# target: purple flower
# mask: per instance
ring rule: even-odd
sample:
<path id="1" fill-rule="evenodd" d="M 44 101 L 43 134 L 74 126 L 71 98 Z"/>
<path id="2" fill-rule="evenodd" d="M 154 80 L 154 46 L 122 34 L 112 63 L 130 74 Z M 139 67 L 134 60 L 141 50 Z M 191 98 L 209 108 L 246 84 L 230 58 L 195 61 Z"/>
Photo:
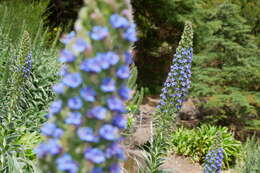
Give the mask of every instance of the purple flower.
<path id="1" fill-rule="evenodd" d="M 94 89 L 92 87 L 88 86 L 88 87 L 83 88 L 80 90 L 80 94 L 82 98 L 86 101 L 90 102 L 94 102 L 95 100 L 96 93 Z"/>
<path id="2" fill-rule="evenodd" d="M 121 129 L 125 129 L 127 125 L 127 120 L 120 114 L 118 114 L 114 116 L 112 120 L 113 125 Z"/>
<path id="3" fill-rule="evenodd" d="M 99 130 L 99 133 L 102 138 L 107 140 L 112 141 L 117 140 L 119 136 L 118 128 L 115 127 L 109 124 L 107 124 L 103 125 Z"/>
<path id="4" fill-rule="evenodd" d="M 97 148 L 90 148 L 86 149 L 84 153 L 84 157 L 88 160 L 96 164 L 100 164 L 104 162 L 105 162 L 105 155 L 103 151 Z"/>
<path id="5" fill-rule="evenodd" d="M 131 90 L 127 87 L 124 85 L 123 85 L 119 88 L 118 92 L 119 96 L 124 100 L 128 100 L 130 97 L 130 92 Z"/>
<path id="6" fill-rule="evenodd" d="M 68 100 L 68 107 L 73 110 L 77 110 L 81 108 L 83 105 L 83 104 L 79 96 L 75 96 L 77 97 L 73 97 Z"/>
<path id="7" fill-rule="evenodd" d="M 92 32 L 91 30 L 90 35 L 91 39 L 96 40 L 102 40 L 106 38 L 108 36 L 109 32 L 107 27 L 98 26 L 94 26 L 92 29 Z"/>
<path id="8" fill-rule="evenodd" d="M 106 156 L 107 158 L 116 157 L 121 160 L 125 160 L 126 158 L 123 148 L 117 143 L 112 143 L 106 150 Z"/>
<path id="9" fill-rule="evenodd" d="M 126 28 L 129 24 L 128 20 L 126 18 L 121 16 L 117 14 L 114 14 L 110 16 L 110 24 L 111 24 L 113 28 Z"/>
<path id="10" fill-rule="evenodd" d="M 220 173 L 222 169 L 223 155 L 223 150 L 220 146 L 220 148 L 216 148 L 210 149 L 206 156 L 204 165 L 204 169 L 203 172 L 205 173 L 209 173 L 213 172 Z"/>
<path id="11" fill-rule="evenodd" d="M 69 73 L 71 74 L 67 74 L 62 80 L 62 81 L 65 85 L 69 87 L 74 88 L 78 87 L 82 82 L 82 79 L 80 73 Z"/>
<path id="12" fill-rule="evenodd" d="M 89 58 L 91 59 L 87 59 L 83 61 L 80 65 L 80 69 L 86 72 L 88 72 L 99 73 L 101 70 L 101 65 L 100 67 L 98 59 L 94 58 Z"/>
<path id="13" fill-rule="evenodd" d="M 59 60 L 61 63 L 69 63 L 73 62 L 76 58 L 77 57 L 73 55 L 73 53 L 68 50 L 64 49 L 65 50 L 61 51 L 60 55 Z"/>
<path id="14" fill-rule="evenodd" d="M 63 171 L 65 171 L 71 173 L 77 173 L 79 168 L 77 163 L 73 160 L 72 161 L 72 157 L 68 154 L 67 153 L 63 155 L 56 160 L 57 165 L 58 169 L 58 170 Z"/>
<path id="15" fill-rule="evenodd" d="M 132 64 L 133 62 L 132 54 L 128 51 L 126 51 L 124 55 L 125 59 L 125 64 L 128 65 Z"/>
<path id="16" fill-rule="evenodd" d="M 91 173 L 103 173 L 103 169 L 99 167 L 96 167 L 92 169 Z"/>
<path id="17" fill-rule="evenodd" d="M 107 60 L 109 61 L 110 65 L 116 65 L 119 61 L 119 56 L 115 53 L 111 51 L 110 51 L 106 53 Z"/>
<path id="18" fill-rule="evenodd" d="M 113 111 L 121 112 L 125 112 L 125 107 L 123 103 L 120 99 L 115 97 L 116 96 L 113 96 L 107 99 L 107 104 L 110 110 Z"/>
<path id="19" fill-rule="evenodd" d="M 49 113 L 53 115 L 53 114 L 57 114 L 61 111 L 62 107 L 62 101 L 61 100 L 57 100 L 53 102 L 50 106 Z"/>
<path id="20" fill-rule="evenodd" d="M 93 117 L 98 119 L 101 120 L 105 119 L 107 112 L 106 108 L 105 108 L 101 106 L 97 106 L 93 108 L 88 112 L 88 116 L 91 117 Z"/>
<path id="21" fill-rule="evenodd" d="M 115 80 L 111 78 L 107 77 L 105 78 L 104 78 L 102 83 L 101 86 L 101 90 L 105 92 L 111 92 L 115 91 L 116 87 L 115 84 Z"/>
<path id="22" fill-rule="evenodd" d="M 122 79 L 127 79 L 129 77 L 130 73 L 129 67 L 125 65 L 122 66 L 118 69 L 116 73 L 117 77 L 121 78 Z"/>
<path id="23" fill-rule="evenodd" d="M 111 164 L 109 171 L 110 169 L 110 173 L 122 173 L 122 170 L 119 164 L 115 163 Z"/>
<path id="24" fill-rule="evenodd" d="M 109 58 L 108 56 L 107 58 L 107 53 L 97 53 L 96 59 L 97 59 L 98 64 L 101 68 L 105 70 L 109 68 L 110 67 Z"/>
<path id="25" fill-rule="evenodd" d="M 87 49 L 89 45 L 88 44 L 83 38 L 78 38 L 73 46 L 72 45 L 73 50 L 77 51 L 78 52 L 82 52 L 86 49 Z"/>
<path id="26" fill-rule="evenodd" d="M 41 143 L 40 143 L 38 147 L 34 149 L 34 153 L 38 156 L 37 157 L 41 158 L 47 155 L 49 151 L 49 147 L 47 143 L 43 142 Z"/>
<path id="27" fill-rule="evenodd" d="M 64 93 L 65 85 L 63 83 L 59 83 L 54 85 L 53 86 L 52 88 L 55 93 L 60 94 Z"/>
<path id="28" fill-rule="evenodd" d="M 98 137 L 96 137 L 94 133 L 92 128 L 88 127 L 82 127 L 78 129 L 77 132 L 78 137 L 83 141 L 92 142 L 97 142 L 99 141 Z"/>
<path id="29" fill-rule="evenodd" d="M 66 118 L 65 123 L 67 124 L 76 125 L 76 126 L 81 124 L 81 122 L 82 116 L 80 112 L 70 112 L 68 118 Z"/>
<path id="30" fill-rule="evenodd" d="M 48 151 L 48 153 L 52 154 L 50 155 L 55 155 L 61 152 L 61 148 L 62 150 L 60 143 L 59 145 L 58 140 L 54 139 L 50 139 L 50 141 L 49 139 L 47 143 L 48 147 L 47 145 Z"/>
<path id="31" fill-rule="evenodd" d="M 137 40 L 135 26 L 136 28 L 135 24 L 131 24 L 131 26 L 127 29 L 123 35 L 123 38 L 131 42 L 136 42 Z"/>
<path id="32" fill-rule="evenodd" d="M 63 37 L 62 37 L 60 41 L 64 44 L 66 45 L 66 44 L 70 43 L 73 38 L 75 37 L 76 33 L 73 31 L 71 32 Z"/>
<path id="33" fill-rule="evenodd" d="M 42 134 L 46 135 L 47 136 L 52 136 L 56 138 L 61 138 L 59 137 L 63 134 L 63 130 L 59 128 L 57 128 L 56 124 L 52 123 L 46 123 L 42 126 L 41 130 Z"/>

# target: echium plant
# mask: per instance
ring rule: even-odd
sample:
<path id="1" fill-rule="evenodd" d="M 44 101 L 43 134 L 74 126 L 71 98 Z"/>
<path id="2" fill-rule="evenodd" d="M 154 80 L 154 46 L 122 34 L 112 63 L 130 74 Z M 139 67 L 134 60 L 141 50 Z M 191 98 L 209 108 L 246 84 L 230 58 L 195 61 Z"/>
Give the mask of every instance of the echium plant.
<path id="1" fill-rule="evenodd" d="M 170 114 L 173 113 L 177 113 L 180 109 L 183 102 L 188 93 L 188 89 L 190 88 L 191 66 L 193 54 L 192 42 L 193 38 L 193 34 L 192 25 L 190 22 L 186 22 L 185 25 L 184 31 L 182 35 L 181 40 L 175 54 L 173 58 L 172 64 L 166 80 L 163 86 L 162 92 L 160 96 L 160 102 L 158 107 L 162 112 L 166 112 Z"/>
<path id="2" fill-rule="evenodd" d="M 220 133 L 217 133 L 216 137 L 215 142 L 207 154 L 205 158 L 204 167 L 203 173 L 220 173 L 222 170 L 222 164 L 224 157 L 224 152 L 222 147 L 221 146 L 221 137 Z"/>
<path id="3" fill-rule="evenodd" d="M 20 76 L 21 74 L 24 78 L 28 78 L 31 72 L 32 64 L 32 59 L 31 46 L 31 42 L 29 33 L 26 31 L 24 31 L 22 39 L 21 48 L 19 55 L 18 62 L 18 71 L 21 71 Z"/>
<path id="4" fill-rule="evenodd" d="M 9 106 L 9 111 L 7 112 L 15 112 L 17 115 L 17 110 L 21 101 L 20 99 L 24 93 L 25 85 L 31 72 L 32 64 L 31 43 L 30 34 L 26 31 L 25 30 L 23 34 L 21 39 L 20 48 L 17 57 L 15 60 L 14 65 L 14 69 L 10 78 L 10 90 L 9 97 L 10 102 L 8 108 Z"/>
<path id="5" fill-rule="evenodd" d="M 128 78 L 130 74 L 129 65 L 132 61 L 129 49 L 131 43 L 137 40 L 135 29 L 135 25 L 129 19 L 130 14 L 129 4 L 122 0 L 85 0 L 85 6 L 79 11 L 79 17 L 75 24 L 75 31 L 71 32 L 60 40 L 67 46 L 61 51 L 59 59 L 66 66 L 61 70 L 62 80 L 52 88 L 58 94 L 58 98 L 50 105 L 48 116 L 49 120 L 45 123 L 41 129 L 41 133 L 45 136 L 45 141 L 40 144 L 35 150 L 40 162 L 42 172 L 51 173 L 67 172 L 70 173 L 104 173 L 102 172 L 118 173 L 122 172 L 120 161 L 125 159 L 124 151 L 120 144 L 122 138 L 120 135 L 120 130 L 126 128 L 126 120 L 123 115 L 126 110 L 124 103 L 130 98 L 130 89 L 126 86 Z"/>

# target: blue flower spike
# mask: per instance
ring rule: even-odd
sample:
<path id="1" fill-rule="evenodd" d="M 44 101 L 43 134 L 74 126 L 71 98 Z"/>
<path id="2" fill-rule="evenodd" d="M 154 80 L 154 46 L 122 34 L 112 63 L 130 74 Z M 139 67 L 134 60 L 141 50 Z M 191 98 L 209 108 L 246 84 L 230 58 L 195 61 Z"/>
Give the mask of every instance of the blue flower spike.
<path id="1" fill-rule="evenodd" d="M 60 81 L 53 86 L 53 90 L 56 94 L 56 100 L 51 103 L 47 116 L 48 120 L 41 128 L 41 133 L 44 137 L 44 141 L 35 149 L 42 172 L 81 173 L 81 172 L 98 173 L 121 173 L 123 169 L 120 163 L 126 159 L 123 147 L 121 147 L 122 138 L 121 131 L 127 127 L 127 121 L 125 115 L 126 109 L 125 102 L 130 99 L 131 91 L 127 86 L 127 81 L 130 75 L 130 70 L 129 68 L 132 63 L 131 45 L 137 40 L 135 24 L 131 22 L 125 13 L 129 6 L 125 0 L 110 1 L 98 0 L 87 0 L 79 13 L 78 18 L 75 24 L 75 30 L 62 37 L 61 40 L 65 47 L 60 53 L 58 59 L 62 64 L 60 72 Z M 118 7 L 115 12 L 115 6 Z"/>

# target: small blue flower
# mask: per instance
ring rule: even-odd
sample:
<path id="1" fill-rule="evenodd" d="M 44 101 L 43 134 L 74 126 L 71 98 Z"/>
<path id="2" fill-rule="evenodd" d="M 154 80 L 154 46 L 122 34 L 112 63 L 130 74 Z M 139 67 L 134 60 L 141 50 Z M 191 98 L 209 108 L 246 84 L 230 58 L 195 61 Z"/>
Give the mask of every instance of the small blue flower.
<path id="1" fill-rule="evenodd" d="M 131 24 L 131 26 L 127 29 L 123 35 L 124 39 L 125 39 L 131 42 L 136 42 L 137 41 L 136 32 L 135 26 L 136 28 L 135 24 Z"/>
<path id="2" fill-rule="evenodd" d="M 121 129 L 125 129 L 127 125 L 127 120 L 120 114 L 118 114 L 114 116 L 112 120 L 113 125 Z"/>
<path id="3" fill-rule="evenodd" d="M 68 154 L 67 153 L 63 155 L 56 160 L 57 166 L 60 171 L 65 171 L 71 173 L 77 173 L 79 169 L 78 165 L 73 159 L 72 161 L 72 157 Z"/>
<path id="4" fill-rule="evenodd" d="M 90 102 L 94 102 L 95 100 L 96 93 L 94 89 L 92 87 L 88 86 L 88 87 L 83 88 L 80 90 L 80 94 L 82 98 L 86 101 Z"/>
<path id="5" fill-rule="evenodd" d="M 115 91 L 116 87 L 115 85 L 116 83 L 114 79 L 107 77 L 103 79 L 101 86 L 101 90 L 105 92 L 111 92 Z"/>
<path id="6" fill-rule="evenodd" d="M 62 80 L 63 83 L 67 86 L 72 88 L 76 88 L 82 83 L 82 79 L 80 73 L 69 73 L 71 74 L 67 74 Z"/>
<path id="7" fill-rule="evenodd" d="M 123 112 L 127 111 L 125 109 L 125 107 L 123 103 L 120 99 L 115 97 L 116 96 L 113 96 L 107 99 L 107 104 L 110 110 L 113 111 L 119 112 Z"/>
<path id="8" fill-rule="evenodd" d="M 93 108 L 88 112 L 88 116 L 92 118 L 92 117 L 97 119 L 101 120 L 105 119 L 107 112 L 106 108 L 105 108 L 101 106 L 97 106 Z"/>
<path id="9" fill-rule="evenodd" d="M 99 167 L 96 167 L 92 169 L 91 173 L 103 173 L 103 169 Z"/>
<path id="10" fill-rule="evenodd" d="M 124 55 L 125 59 L 125 64 L 128 65 L 132 64 L 133 62 L 132 54 L 128 51 L 126 51 Z"/>
<path id="11" fill-rule="evenodd" d="M 73 31 L 71 32 L 65 36 L 61 38 L 63 39 L 59 40 L 64 44 L 66 45 L 66 44 L 70 43 L 72 39 L 76 36 L 76 33 Z"/>
<path id="12" fill-rule="evenodd" d="M 109 171 L 110 169 L 110 173 L 121 173 L 122 171 L 122 169 L 119 164 L 115 163 L 113 164 L 111 164 Z"/>
<path id="13" fill-rule="evenodd" d="M 111 24 L 113 28 L 126 28 L 129 24 L 128 20 L 124 17 L 119 15 L 120 14 L 114 14 L 110 16 L 110 24 Z"/>
<path id="14" fill-rule="evenodd" d="M 98 73 L 102 70 L 100 64 L 99 66 L 99 62 L 97 58 L 89 58 L 91 59 L 87 59 L 83 61 L 80 65 L 80 69 L 86 72 L 89 72 Z"/>
<path id="15" fill-rule="evenodd" d="M 57 100 L 53 102 L 50 106 L 49 113 L 53 115 L 53 114 L 57 114 L 60 113 L 60 112 L 62 108 L 62 101 L 61 100 Z"/>
<path id="16" fill-rule="evenodd" d="M 65 50 L 62 50 L 60 54 L 59 61 L 62 63 L 69 63 L 73 62 L 76 58 L 77 57 L 73 55 L 73 53 L 68 50 L 64 49 Z"/>
<path id="17" fill-rule="evenodd" d="M 127 86 L 123 85 L 119 88 L 118 92 L 119 96 L 124 100 L 128 100 L 130 97 L 130 91 L 131 91 Z"/>
<path id="18" fill-rule="evenodd" d="M 64 93 L 65 85 L 63 83 L 59 83 L 52 86 L 54 87 L 52 87 L 53 91 L 57 94 L 61 94 Z"/>
<path id="19" fill-rule="evenodd" d="M 48 144 L 47 142 L 48 148 L 48 153 L 50 153 L 52 155 L 56 155 L 60 153 L 62 148 L 61 149 L 61 145 L 57 142 L 59 141 L 55 139 L 52 139 L 48 140 Z"/>
<path id="20" fill-rule="evenodd" d="M 73 46 L 72 45 L 73 50 L 75 50 L 77 52 L 81 52 L 85 51 L 88 47 L 89 46 L 87 42 L 82 38 L 78 38 Z"/>
<path id="21" fill-rule="evenodd" d="M 130 73 L 129 67 L 125 65 L 124 65 L 120 67 L 119 68 L 116 73 L 117 77 L 121 78 L 122 79 L 127 79 L 129 77 Z"/>
<path id="22" fill-rule="evenodd" d="M 73 110 L 77 110 L 81 108 L 83 105 L 83 104 L 79 96 L 75 96 L 77 97 L 73 97 L 68 100 L 68 107 Z"/>
<path id="23" fill-rule="evenodd" d="M 46 135 L 47 136 L 52 136 L 56 138 L 60 138 L 61 135 L 62 137 L 63 131 L 63 130 L 59 128 L 57 128 L 56 124 L 52 123 L 45 123 L 41 129 L 42 134 Z"/>
<path id="24" fill-rule="evenodd" d="M 107 140 L 112 141 L 117 140 L 119 136 L 118 128 L 115 127 L 109 124 L 107 124 L 103 125 L 99 130 L 99 133 L 102 138 Z"/>
<path id="25" fill-rule="evenodd" d="M 65 121 L 66 124 L 76 125 L 77 126 L 81 124 L 81 122 L 82 116 L 80 112 L 70 112 L 68 117 Z"/>
<path id="26" fill-rule="evenodd" d="M 125 160 L 126 158 L 123 148 L 117 143 L 112 143 L 106 150 L 106 157 L 108 158 L 115 157 L 121 160 Z"/>
<path id="27" fill-rule="evenodd" d="M 103 151 L 97 148 L 89 148 L 85 150 L 84 153 L 85 158 L 90 161 L 96 164 L 100 164 L 104 162 L 105 162 L 105 155 Z"/>
<path id="28" fill-rule="evenodd" d="M 120 58 L 119 57 L 117 54 L 111 51 L 110 51 L 106 53 L 107 60 L 109 61 L 110 65 L 116 65 L 119 61 Z"/>
<path id="29" fill-rule="evenodd" d="M 91 30 L 90 35 L 91 39 L 96 40 L 102 40 L 106 38 L 108 36 L 109 32 L 107 27 L 98 26 L 94 26 L 92 29 L 92 32 Z"/>
<path id="30" fill-rule="evenodd" d="M 99 66 L 103 69 L 105 70 L 109 68 L 110 67 L 109 56 L 108 58 L 107 53 L 97 53 L 96 58 L 97 61 Z"/>
<path id="31" fill-rule="evenodd" d="M 34 153 L 38 156 L 37 157 L 41 158 L 47 155 L 49 151 L 49 147 L 47 143 L 43 142 L 38 146 L 38 147 L 34 149 Z"/>
<path id="32" fill-rule="evenodd" d="M 83 141 L 91 142 L 95 142 L 94 143 L 99 141 L 98 137 L 96 137 L 92 128 L 88 127 L 82 127 L 78 129 L 77 132 L 78 137 Z"/>

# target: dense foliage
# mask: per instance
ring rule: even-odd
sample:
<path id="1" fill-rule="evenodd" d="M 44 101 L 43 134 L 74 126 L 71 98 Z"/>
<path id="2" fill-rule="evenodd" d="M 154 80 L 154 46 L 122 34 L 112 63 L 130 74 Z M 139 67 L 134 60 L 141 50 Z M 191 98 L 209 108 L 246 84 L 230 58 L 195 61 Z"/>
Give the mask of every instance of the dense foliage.
<path id="1" fill-rule="evenodd" d="M 229 132 L 227 128 L 204 125 L 203 126 L 192 129 L 180 128 L 172 134 L 170 144 L 175 152 L 182 155 L 189 156 L 195 161 L 203 163 L 207 154 L 213 145 L 215 145 L 215 139 L 218 133 L 220 134 L 221 143 L 219 144 L 222 146 L 224 158 L 223 161 L 223 167 L 227 167 L 231 166 L 235 164 L 236 158 L 241 157 L 239 156 L 241 149 L 241 143 L 233 137 L 231 133 Z"/>

